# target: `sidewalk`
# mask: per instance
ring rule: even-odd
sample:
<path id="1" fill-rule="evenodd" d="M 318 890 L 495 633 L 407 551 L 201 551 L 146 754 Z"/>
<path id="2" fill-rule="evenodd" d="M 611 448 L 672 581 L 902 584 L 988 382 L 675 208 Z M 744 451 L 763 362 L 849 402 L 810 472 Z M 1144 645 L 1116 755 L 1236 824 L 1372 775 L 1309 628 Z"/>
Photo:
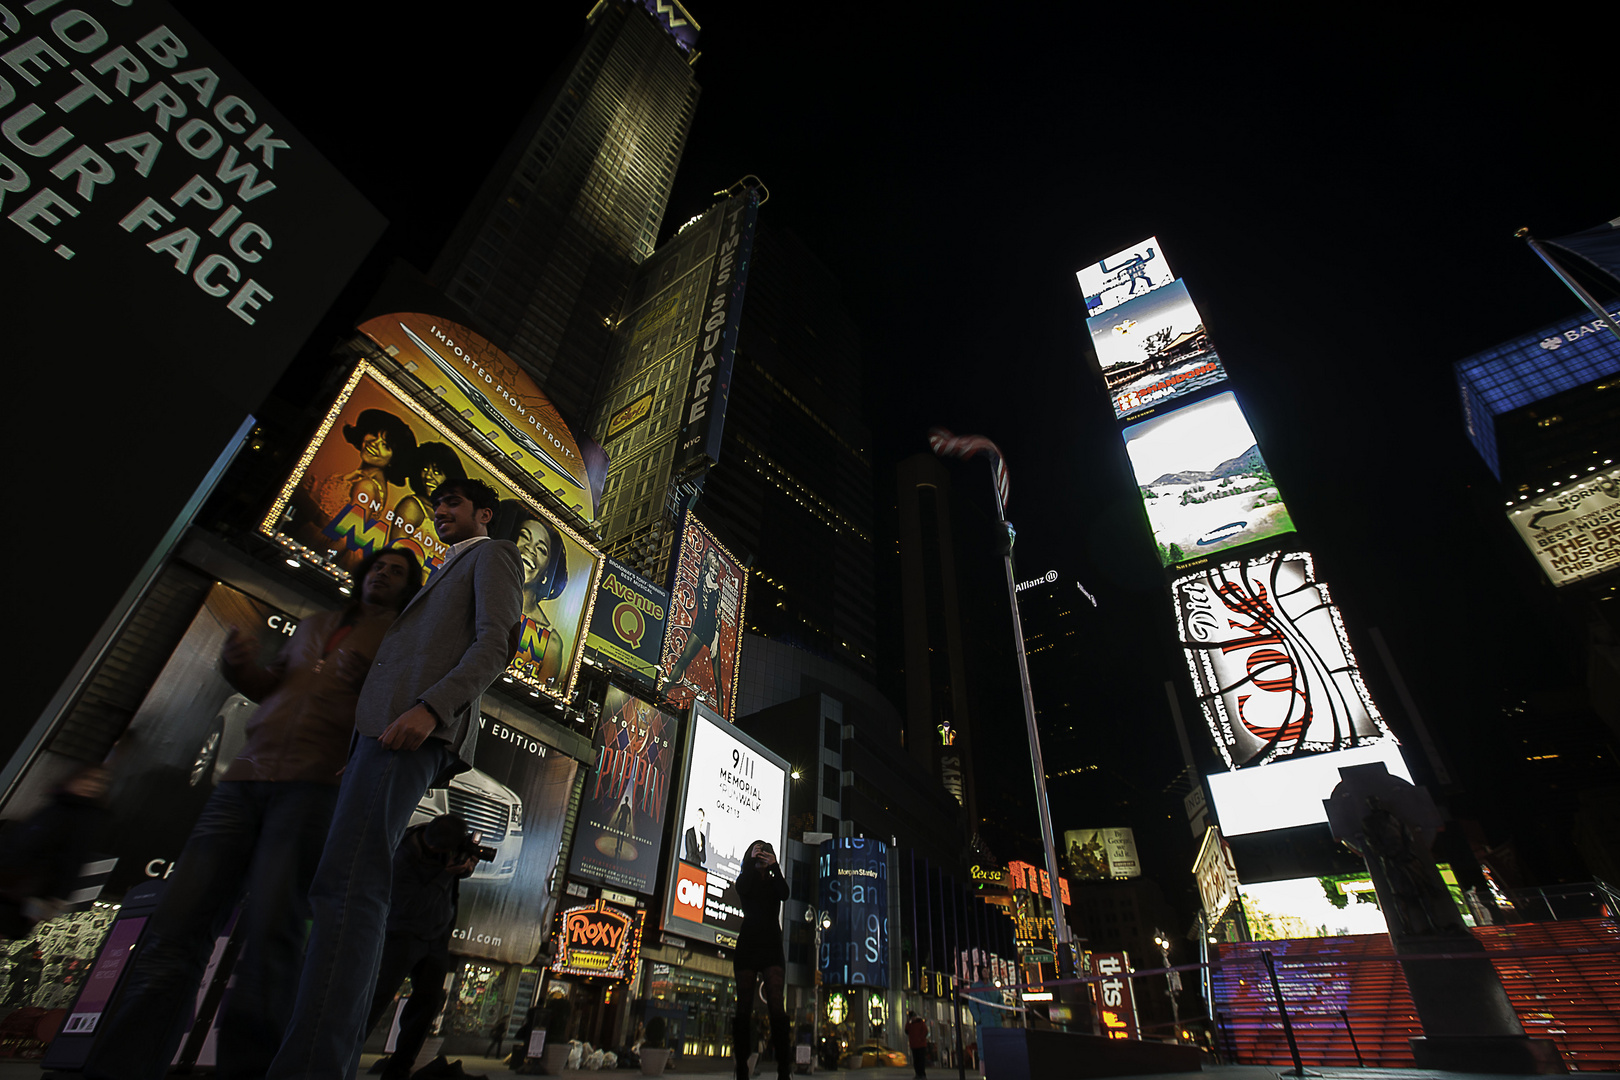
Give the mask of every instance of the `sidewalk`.
<path id="1" fill-rule="evenodd" d="M 1337 1068 L 1307 1069 L 1307 1078 L 1326 1080 L 1502 1080 L 1501 1074 L 1476 1074 L 1413 1069 Z M 1274 1066 L 1206 1066 L 1201 1075 L 1212 1080 L 1280 1080 L 1289 1070 Z M 820 1071 L 810 1075 L 833 1080 L 913 1080 L 911 1067 Z M 463 1056 L 459 1058 L 468 1077 L 483 1076 L 496 1080 L 517 1076 L 500 1061 L 490 1058 Z M 0 1059 L 0 1080 L 40 1080 L 44 1074 L 36 1062 Z M 629 1080 L 640 1077 L 639 1069 L 618 1069 L 596 1072 L 567 1070 L 563 1080 Z M 731 1072 L 667 1069 L 664 1075 L 681 1080 L 735 1080 Z M 1620 1080 L 1620 1073 L 1604 1072 L 1571 1072 L 1571 1080 Z M 928 1069 L 929 1080 L 958 1080 L 958 1071 L 935 1066 Z M 1196 1074 L 1178 1073 L 1136 1077 L 1131 1080 L 1184 1080 Z M 364 1055 L 359 1075 L 362 1079 L 376 1055 Z M 1064 1076 L 1056 1075 L 1038 1080 L 1069 1080 Z M 775 1074 L 767 1071 L 760 1080 L 773 1080 Z M 969 1070 L 966 1075 L 971 1080 L 981 1075 Z M 189 1075 L 200 1076 L 209 1074 L 200 1072 Z M 996 1080 L 993 1074 L 983 1080 Z"/>

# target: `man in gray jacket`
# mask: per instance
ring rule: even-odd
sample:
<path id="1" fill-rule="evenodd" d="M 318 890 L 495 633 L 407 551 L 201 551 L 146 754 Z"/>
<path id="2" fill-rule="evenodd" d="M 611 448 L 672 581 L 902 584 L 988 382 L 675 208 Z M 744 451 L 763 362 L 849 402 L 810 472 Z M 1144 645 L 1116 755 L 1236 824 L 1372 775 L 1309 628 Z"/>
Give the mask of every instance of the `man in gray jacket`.
<path id="1" fill-rule="evenodd" d="M 314 918 L 294 1015 L 268 1076 L 276 1079 L 353 1077 L 357 1069 L 367 1014 L 380 963 L 389 906 L 394 854 L 416 806 L 429 787 L 471 767 L 479 723 L 481 694 L 512 660 L 521 623 L 521 561 L 513 542 L 488 538 L 488 528 L 499 502 L 495 491 L 477 478 L 447 481 L 432 493 L 435 528 L 451 552 L 386 633 L 361 693 L 356 715 L 356 743 L 343 774 L 332 825 L 309 896 Z"/>

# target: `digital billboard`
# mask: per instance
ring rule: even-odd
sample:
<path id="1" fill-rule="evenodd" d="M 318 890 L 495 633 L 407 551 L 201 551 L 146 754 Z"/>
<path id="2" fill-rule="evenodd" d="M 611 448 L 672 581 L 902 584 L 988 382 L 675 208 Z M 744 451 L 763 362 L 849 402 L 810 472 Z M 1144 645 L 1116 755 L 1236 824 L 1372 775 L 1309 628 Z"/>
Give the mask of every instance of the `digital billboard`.
<path id="1" fill-rule="evenodd" d="M 736 558 L 689 511 L 685 516 L 675 562 L 661 663 L 668 700 L 679 708 L 701 698 L 728 720 L 734 719 L 736 670 L 739 662 L 748 576 Z"/>
<path id="2" fill-rule="evenodd" d="M 874 838 L 843 837 L 826 840 L 820 845 L 818 858 L 819 910 L 830 915 L 833 923 L 823 930 L 817 964 L 823 986 L 869 986 L 886 988 L 890 985 L 889 970 L 888 861 L 886 844 Z"/>
<path id="3" fill-rule="evenodd" d="M 1141 1038 L 1134 995 L 1135 980 L 1127 976 L 1133 971 L 1127 952 L 1116 952 L 1088 954 L 1095 974 L 1102 977 L 1095 985 L 1095 1000 L 1101 1032 L 1110 1039 L 1133 1040 Z"/>
<path id="4" fill-rule="evenodd" d="M 1509 519 L 1554 585 L 1561 586 L 1584 580 L 1620 566 L 1620 465 L 1577 478 L 1547 493 L 1533 496 L 1509 510 Z"/>
<path id="5" fill-rule="evenodd" d="M 715 711 L 698 702 L 689 713 L 683 782 L 674 838 L 676 849 L 669 863 L 662 923 L 665 931 L 729 947 L 734 946 L 743 916 L 734 884 L 748 845 L 759 839 L 770 841 L 780 857 L 785 850 L 788 762 L 723 720 Z"/>
<path id="6" fill-rule="evenodd" d="M 1110 256 L 1078 271 L 1077 277 L 1085 299 L 1087 317 L 1092 317 L 1173 281 L 1174 275 L 1155 236 L 1141 243 Z"/>
<path id="7" fill-rule="evenodd" d="M 382 233 L 387 222 L 300 131 L 233 64 L 165 0 L 96 4 L 16 3 L 0 3 L 0 279 L 3 283 L 8 398 L 22 404 L 8 423 L 8 445 L 49 447 L 54 473 L 83 478 L 118 475 L 92 485 L 96 519 L 119 524 L 112 544 L 105 528 L 57 528 L 50 547 L 64 565 L 96 565 L 95 575 L 16 574 L 7 583 L 15 608 L 30 612 L 29 679 L 13 681 L 10 723 L 0 738 L 0 757 L 9 758 L 41 713 L 87 647 L 97 649 L 103 620 L 122 605 L 123 585 L 147 573 L 223 455 L 235 450 L 243 429 Z M 115 449 L 103 438 L 62 437 L 79 426 L 63 412 L 89 400 L 117 413 Z M 332 86 L 310 87 L 330 100 Z"/>
<path id="8" fill-rule="evenodd" d="M 1064 868 L 1078 880 L 1094 880 L 1135 877 L 1140 875 L 1141 868 L 1133 831 L 1128 827 L 1067 830 L 1063 834 Z"/>
<path id="9" fill-rule="evenodd" d="M 1411 781 L 1411 776 L 1395 738 L 1387 738 L 1369 745 L 1330 753 L 1301 755 L 1279 759 L 1263 767 L 1211 773 L 1205 779 L 1224 835 L 1234 836 L 1327 822 L 1323 804 L 1340 781 L 1340 768 L 1383 761 L 1389 773 Z"/>
<path id="10" fill-rule="evenodd" d="M 442 480 L 471 476 L 489 483 L 504 499 L 490 533 L 515 541 L 523 561 L 523 622 L 517 654 L 508 673 L 537 691 L 563 701 L 571 696 L 601 568 L 602 556 L 529 494 L 514 487 L 483 454 L 445 428 L 371 365 L 362 361 L 351 375 L 260 526 L 262 532 L 343 579 L 370 553 L 381 548 L 406 547 L 420 558 L 430 575 L 449 553 L 432 525 L 428 496 Z"/>
<path id="11" fill-rule="evenodd" d="M 1124 428 L 1123 437 L 1161 561 L 1167 567 L 1293 531 L 1293 522 L 1233 393 L 1228 391 Z"/>
<path id="12" fill-rule="evenodd" d="M 1225 380 L 1226 374 L 1184 283 L 1176 281 L 1129 300 L 1088 321 L 1092 342 L 1117 418 L 1123 418 Z"/>
<path id="13" fill-rule="evenodd" d="M 1308 554 L 1292 552 L 1230 562 L 1176 579 L 1172 591 L 1181 645 L 1191 672 L 1200 707 L 1229 766 L 1260 765 L 1295 753 L 1345 750 L 1390 737 L 1362 679 L 1340 617 Z"/>
<path id="14" fill-rule="evenodd" d="M 608 558 L 601 582 L 586 644 L 601 658 L 656 684 L 670 596 L 668 591 L 650 582 L 616 560 Z"/>
<path id="15" fill-rule="evenodd" d="M 654 893 L 672 779 L 672 766 L 678 734 L 678 718 L 634 697 L 617 686 L 608 687 L 594 740 L 595 760 L 583 792 L 569 870 L 572 877 L 645 894 Z"/>
<path id="16" fill-rule="evenodd" d="M 1237 898 L 1240 885 L 1235 861 L 1230 844 L 1223 837 L 1219 828 L 1211 826 L 1206 831 L 1192 870 L 1206 917 L 1210 925 L 1219 921 L 1231 904 Z"/>
<path id="17" fill-rule="evenodd" d="M 404 367 L 406 375 L 471 424 L 487 442 L 489 450 L 502 459 L 506 467 L 528 475 L 565 505 L 591 521 L 597 509 L 584 459 L 575 438 L 548 397 L 516 361 L 472 330 L 443 318 L 426 314 L 402 312 L 371 318 L 358 327 Z"/>

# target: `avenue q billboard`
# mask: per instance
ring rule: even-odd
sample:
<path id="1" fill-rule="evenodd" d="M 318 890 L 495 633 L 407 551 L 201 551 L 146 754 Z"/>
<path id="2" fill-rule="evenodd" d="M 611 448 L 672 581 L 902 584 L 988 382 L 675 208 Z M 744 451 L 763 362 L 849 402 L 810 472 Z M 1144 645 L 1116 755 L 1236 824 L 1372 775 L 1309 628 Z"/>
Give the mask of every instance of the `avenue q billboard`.
<path id="1" fill-rule="evenodd" d="M 1175 580 L 1172 590 L 1180 639 L 1198 695 L 1198 702 L 1229 767 L 1258 765 L 1302 751 L 1340 751 L 1378 741 L 1389 735 L 1358 670 L 1337 608 L 1331 602 L 1326 585 L 1316 580 L 1309 554 L 1274 554 L 1220 565 Z"/>
<path id="2" fill-rule="evenodd" d="M 59 530 L 52 550 L 71 564 L 95 554 L 99 572 L 94 586 L 25 574 L 13 598 L 34 617 L 33 675 L 19 710 L 31 719 L 245 422 L 259 405 L 383 230 L 385 221 L 229 62 L 162 0 L 123 0 L 117 3 L 7 3 L 0 7 L 0 117 L 0 273 L 5 283 L 7 390 L 14 401 L 34 403 L 10 429 L 17 446 L 48 439 L 55 467 L 69 477 L 99 475 L 112 463 L 135 483 L 97 485 L 96 514 L 120 523 L 118 542 L 109 547 L 96 530 Z M 94 399 L 124 432 L 110 458 L 105 439 L 62 438 L 55 403 Z"/>
<path id="3" fill-rule="evenodd" d="M 1613 466 L 1513 506 L 1508 518 L 1554 585 L 1563 586 L 1601 574 L 1620 565 L 1620 466 Z"/>

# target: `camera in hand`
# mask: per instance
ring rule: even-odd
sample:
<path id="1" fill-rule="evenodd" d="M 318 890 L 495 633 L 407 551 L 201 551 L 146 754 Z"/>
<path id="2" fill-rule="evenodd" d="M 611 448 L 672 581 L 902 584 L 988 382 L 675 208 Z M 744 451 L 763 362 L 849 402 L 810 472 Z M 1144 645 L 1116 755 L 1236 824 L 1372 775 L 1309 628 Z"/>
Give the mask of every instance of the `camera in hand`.
<path id="1" fill-rule="evenodd" d="M 452 861 L 461 862 L 475 858 L 479 861 L 486 862 L 492 862 L 497 854 L 498 849 L 478 843 L 480 836 L 476 832 L 469 835 L 461 846 L 454 854 Z"/>

